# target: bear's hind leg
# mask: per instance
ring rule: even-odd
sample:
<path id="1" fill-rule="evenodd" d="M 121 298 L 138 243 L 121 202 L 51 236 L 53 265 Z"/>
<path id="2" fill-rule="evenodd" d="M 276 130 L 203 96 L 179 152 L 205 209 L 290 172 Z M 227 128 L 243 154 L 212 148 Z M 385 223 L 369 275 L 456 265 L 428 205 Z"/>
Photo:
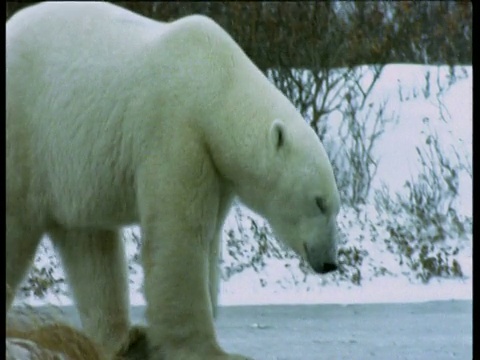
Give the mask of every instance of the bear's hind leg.
<path id="1" fill-rule="evenodd" d="M 218 213 L 216 221 L 216 229 L 212 241 L 209 245 L 209 256 L 208 260 L 209 264 L 209 291 L 213 317 L 216 318 L 218 313 L 218 298 L 220 286 L 220 278 L 219 259 L 221 259 L 222 253 L 222 233 L 224 222 L 231 205 L 232 197 L 228 192 L 225 191 L 221 193 L 219 204 Z"/>
<path id="2" fill-rule="evenodd" d="M 209 285 L 209 291 L 210 299 L 212 310 L 213 317 L 216 318 L 218 311 L 217 309 L 218 303 L 219 281 L 220 283 L 219 273 L 218 262 L 221 246 L 220 241 L 221 233 L 219 230 L 214 239 L 210 245 L 209 252 L 209 260 L 208 258 L 209 266 L 209 279 L 208 277 Z"/>
<path id="3" fill-rule="evenodd" d="M 6 311 L 8 311 L 14 299 L 17 288 L 27 273 L 32 262 L 41 239 L 42 232 L 31 224 L 27 224 L 12 216 L 8 215 L 6 217 L 6 306 Z"/>
<path id="4" fill-rule="evenodd" d="M 129 318 L 129 306 L 127 268 L 123 243 L 117 231 L 62 230 L 57 229 L 49 234 L 59 253 L 79 312 L 83 327 L 88 335 L 94 339 L 112 354 L 119 350 L 127 338 L 130 325 Z"/>

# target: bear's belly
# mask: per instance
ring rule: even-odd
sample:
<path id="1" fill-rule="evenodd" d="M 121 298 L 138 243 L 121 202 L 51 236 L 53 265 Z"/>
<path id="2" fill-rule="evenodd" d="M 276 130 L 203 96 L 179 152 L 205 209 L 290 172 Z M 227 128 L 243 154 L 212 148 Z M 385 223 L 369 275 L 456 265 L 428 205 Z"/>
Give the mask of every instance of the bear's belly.
<path id="1" fill-rule="evenodd" d="M 71 229 L 75 228 L 96 229 L 113 229 L 125 226 L 133 225 L 138 223 L 138 217 L 131 212 L 124 212 L 114 211 L 107 212 L 100 209 L 90 209 L 86 211 L 79 212 L 74 210 L 67 214 L 64 213 L 59 216 L 54 216 L 54 222 L 62 227 Z"/>
<path id="2" fill-rule="evenodd" d="M 110 229 L 135 224 L 139 221 L 137 206 L 133 193 L 110 191 L 103 194 L 92 192 L 83 196 L 72 196 L 64 195 L 61 201 L 55 201 L 52 205 L 51 211 L 54 223 L 66 228 L 81 228 Z"/>

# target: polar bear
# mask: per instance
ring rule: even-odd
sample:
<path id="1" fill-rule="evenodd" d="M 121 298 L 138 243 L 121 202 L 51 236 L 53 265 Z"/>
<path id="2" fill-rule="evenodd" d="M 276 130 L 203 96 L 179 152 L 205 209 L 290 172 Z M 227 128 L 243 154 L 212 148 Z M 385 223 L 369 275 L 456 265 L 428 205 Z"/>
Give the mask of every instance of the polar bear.
<path id="1" fill-rule="evenodd" d="M 6 24 L 6 93 L 7 108 L 6 131 L 6 249 L 7 253 L 6 282 L 12 291 L 7 293 L 7 311 L 13 300 L 13 294 L 28 270 L 42 235 L 48 234 L 60 254 L 86 333 L 113 353 L 129 341 L 129 304 L 125 254 L 118 232 L 121 226 L 140 223 L 143 238 L 142 259 L 144 269 L 148 347 L 151 359 L 180 360 L 234 360 L 247 358 L 225 353 L 217 343 L 213 322 L 217 300 L 217 262 L 222 226 L 234 196 L 267 219 L 278 237 L 307 261 L 316 272 L 325 273 L 337 269 L 335 230 L 339 196 L 332 168 L 321 142 L 287 98 L 277 90 L 223 29 L 208 17 L 192 15 L 167 24 L 154 21 L 105 2 L 57 2 L 34 5 L 15 14 Z"/>

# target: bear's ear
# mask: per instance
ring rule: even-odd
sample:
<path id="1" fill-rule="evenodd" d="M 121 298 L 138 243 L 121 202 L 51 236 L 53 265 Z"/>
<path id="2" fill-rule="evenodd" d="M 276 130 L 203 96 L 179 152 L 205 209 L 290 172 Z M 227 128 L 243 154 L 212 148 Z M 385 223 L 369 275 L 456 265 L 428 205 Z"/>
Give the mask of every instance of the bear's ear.
<path id="1" fill-rule="evenodd" d="M 284 123 L 280 120 L 279 119 L 275 119 L 271 125 L 270 130 L 269 136 L 271 144 L 272 144 L 275 150 L 278 150 L 284 145 L 285 141 L 286 131 Z"/>

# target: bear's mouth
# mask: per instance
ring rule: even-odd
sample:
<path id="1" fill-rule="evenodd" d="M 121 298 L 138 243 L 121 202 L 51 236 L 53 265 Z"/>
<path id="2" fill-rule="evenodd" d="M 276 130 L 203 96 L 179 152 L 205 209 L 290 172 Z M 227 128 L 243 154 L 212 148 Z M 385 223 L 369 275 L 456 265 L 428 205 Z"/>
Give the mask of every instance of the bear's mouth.
<path id="1" fill-rule="evenodd" d="M 303 248 L 305 257 L 309 263 L 308 254 L 308 248 L 306 243 L 304 241 L 303 246 Z"/>

